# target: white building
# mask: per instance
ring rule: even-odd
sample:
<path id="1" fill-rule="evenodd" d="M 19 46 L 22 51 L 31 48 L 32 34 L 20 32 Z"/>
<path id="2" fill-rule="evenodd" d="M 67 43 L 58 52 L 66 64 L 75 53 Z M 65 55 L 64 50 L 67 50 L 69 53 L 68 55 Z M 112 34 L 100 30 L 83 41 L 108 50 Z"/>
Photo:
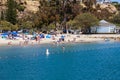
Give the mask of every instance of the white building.
<path id="1" fill-rule="evenodd" d="M 111 0 L 97 0 L 97 4 L 109 3 L 111 3 Z"/>
<path id="2" fill-rule="evenodd" d="M 98 26 L 91 27 L 91 33 L 116 33 L 116 25 L 115 25 L 104 20 L 102 20 L 100 21 Z"/>

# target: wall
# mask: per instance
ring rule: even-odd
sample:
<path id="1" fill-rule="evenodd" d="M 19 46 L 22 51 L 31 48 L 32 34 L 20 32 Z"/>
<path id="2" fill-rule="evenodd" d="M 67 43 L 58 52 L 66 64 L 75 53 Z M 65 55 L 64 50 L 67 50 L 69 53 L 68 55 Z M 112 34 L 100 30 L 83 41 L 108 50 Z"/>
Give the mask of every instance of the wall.
<path id="1" fill-rule="evenodd" d="M 94 27 L 91 27 L 91 33 L 115 33 L 116 31 L 115 32 L 116 29 L 115 28 L 117 27 L 113 26 L 98 26 Z"/>

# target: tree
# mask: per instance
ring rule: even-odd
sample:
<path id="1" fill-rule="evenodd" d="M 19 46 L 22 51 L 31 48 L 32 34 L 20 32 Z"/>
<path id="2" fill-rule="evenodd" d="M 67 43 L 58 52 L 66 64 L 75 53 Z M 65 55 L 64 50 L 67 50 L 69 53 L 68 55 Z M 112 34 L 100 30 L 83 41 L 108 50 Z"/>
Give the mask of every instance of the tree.
<path id="1" fill-rule="evenodd" d="M 26 21 L 28 22 L 24 22 L 21 24 L 21 28 L 24 29 L 32 29 L 32 28 L 34 24 L 30 21 Z"/>
<path id="2" fill-rule="evenodd" d="M 25 6 L 19 4 L 18 6 L 17 4 L 17 10 L 21 12 L 24 11 L 25 7 Z"/>
<path id="3" fill-rule="evenodd" d="M 116 15 L 112 18 L 111 22 L 119 26 L 120 26 L 120 13 Z"/>
<path id="4" fill-rule="evenodd" d="M 49 32 L 50 30 L 54 30 L 56 27 L 57 26 L 53 23 L 51 23 L 48 27 Z"/>
<path id="5" fill-rule="evenodd" d="M 120 10 L 120 3 L 116 2 L 112 2 L 112 4 L 116 7 L 119 12 Z"/>
<path id="6" fill-rule="evenodd" d="M 98 23 L 98 19 L 93 15 L 89 13 L 85 13 L 81 14 L 75 17 L 74 21 L 75 20 L 76 27 L 77 25 L 79 27 L 80 25 L 83 30 L 83 33 L 90 33 L 90 27 L 93 26 L 97 25 Z"/>
<path id="7" fill-rule="evenodd" d="M 18 26 L 16 25 L 11 24 L 10 22 L 4 21 L 0 21 L 1 25 L 0 23 L 0 29 L 3 30 L 18 30 Z"/>
<path id="8" fill-rule="evenodd" d="M 17 28 L 19 28 L 17 24 L 16 25 L 12 25 L 11 30 L 15 30 L 15 31 L 19 29 Z"/>
<path id="9" fill-rule="evenodd" d="M 6 20 L 11 23 L 14 24 L 18 23 L 17 22 L 17 18 L 16 20 L 17 14 L 16 8 L 17 4 L 14 0 L 8 0 L 7 3 L 7 8 L 8 8 L 6 12 Z"/>
<path id="10" fill-rule="evenodd" d="M 66 25 L 71 29 L 75 29 L 73 30 L 78 29 L 82 26 L 78 26 L 75 21 L 76 20 L 71 20 L 66 23 Z"/>

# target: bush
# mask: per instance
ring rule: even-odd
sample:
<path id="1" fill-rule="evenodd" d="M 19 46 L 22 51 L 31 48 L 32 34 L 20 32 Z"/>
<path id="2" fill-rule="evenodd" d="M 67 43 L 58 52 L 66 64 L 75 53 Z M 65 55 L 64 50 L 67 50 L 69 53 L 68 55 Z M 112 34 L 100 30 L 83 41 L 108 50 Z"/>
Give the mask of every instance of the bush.
<path id="1" fill-rule="evenodd" d="M 0 29 L 3 30 L 17 30 L 18 28 L 18 26 L 16 25 L 11 24 L 10 22 L 4 21 L 0 21 L 1 25 L 0 23 Z"/>
<path id="2" fill-rule="evenodd" d="M 18 11 L 24 11 L 25 7 L 26 6 L 20 5 L 17 6 Z"/>
<path id="3" fill-rule="evenodd" d="M 34 24 L 33 22 L 29 21 L 25 22 L 23 22 L 21 26 L 22 29 L 32 29 L 32 28 Z"/>
<path id="4" fill-rule="evenodd" d="M 51 23 L 48 27 L 49 32 L 50 30 L 54 30 L 55 28 L 55 24 L 53 23 Z"/>

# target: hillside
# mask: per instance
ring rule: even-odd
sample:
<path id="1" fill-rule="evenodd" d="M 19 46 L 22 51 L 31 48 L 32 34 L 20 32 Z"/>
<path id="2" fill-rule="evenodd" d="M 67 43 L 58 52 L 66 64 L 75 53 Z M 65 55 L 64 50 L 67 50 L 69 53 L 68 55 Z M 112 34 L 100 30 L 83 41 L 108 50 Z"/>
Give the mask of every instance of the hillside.
<path id="1" fill-rule="evenodd" d="M 29 13 L 35 13 L 39 10 L 39 6 L 40 6 L 39 0 L 16 0 L 16 1 L 19 5 L 20 6 L 24 6 L 24 10 L 22 11 L 18 11 L 18 18 L 21 18 L 27 15 L 29 15 Z M 99 4 L 99 6 L 92 2 L 92 8 L 98 12 L 99 13 L 103 13 L 105 11 L 109 13 L 111 15 L 112 14 L 116 14 L 117 13 L 117 9 L 115 8 L 116 7 L 110 4 Z M 0 3 L 0 12 L 3 12 L 7 9 L 5 5 L 6 5 L 7 0 L 1 0 Z M 86 5 L 86 1 L 84 0 L 85 2 L 80 3 L 80 4 L 84 10 L 85 7 L 86 8 L 90 8 Z"/>
<path id="2" fill-rule="evenodd" d="M 6 24 L 8 25 L 12 23 L 12 24 L 16 26 L 12 26 L 17 30 L 18 29 L 25 28 L 32 29 L 49 30 L 57 28 L 55 27 L 62 29 L 60 28 L 66 27 L 66 23 L 73 20 L 78 16 L 83 14 L 84 17 L 84 12 L 85 13 L 89 13 L 87 15 L 88 17 L 86 18 L 85 16 L 84 18 L 90 21 L 92 18 L 89 20 L 89 16 L 91 16 L 91 14 L 94 18 L 94 16 L 99 20 L 103 19 L 111 21 L 110 20 L 119 12 L 115 6 L 110 3 L 97 3 L 96 0 L 67 0 L 69 1 L 61 0 L 56 0 L 58 1 L 52 0 L 51 1 L 45 0 L 10 0 L 9 3 L 10 3 L 8 8 L 8 5 L 7 0 L 0 0 L 0 20 L 3 21 L 4 26 L 4 30 L 12 29 L 11 27 L 7 27 L 6 29 Z M 82 24 L 82 26 L 86 25 L 87 24 Z M 14 6 L 12 5 L 14 2 Z M 9 8 L 12 7 L 11 9 Z M 71 22 L 70 24 L 72 24 Z M 4 22 L 5 21 L 7 22 Z M 8 22 L 10 23 L 7 23 Z M 74 22 L 73 23 L 74 25 Z"/>

